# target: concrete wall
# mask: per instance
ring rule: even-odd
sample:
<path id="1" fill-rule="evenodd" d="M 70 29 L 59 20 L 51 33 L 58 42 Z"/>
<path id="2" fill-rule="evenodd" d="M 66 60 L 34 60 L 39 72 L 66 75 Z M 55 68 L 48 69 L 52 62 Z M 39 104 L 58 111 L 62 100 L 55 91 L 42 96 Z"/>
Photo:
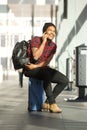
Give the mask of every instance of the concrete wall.
<path id="1" fill-rule="evenodd" d="M 74 62 L 74 56 L 75 58 L 74 53 L 75 47 L 84 43 L 87 45 L 87 19 L 86 21 L 87 17 L 87 0 L 67 0 L 67 18 L 64 18 L 63 15 L 64 11 L 63 7 L 64 5 L 64 1 L 62 0 L 60 0 L 59 5 L 59 7 L 57 17 L 58 17 L 57 24 L 58 28 L 57 43 L 57 47 L 56 62 L 56 66 L 59 70 L 65 74 L 66 74 L 66 60 L 67 58 L 71 58 Z"/>

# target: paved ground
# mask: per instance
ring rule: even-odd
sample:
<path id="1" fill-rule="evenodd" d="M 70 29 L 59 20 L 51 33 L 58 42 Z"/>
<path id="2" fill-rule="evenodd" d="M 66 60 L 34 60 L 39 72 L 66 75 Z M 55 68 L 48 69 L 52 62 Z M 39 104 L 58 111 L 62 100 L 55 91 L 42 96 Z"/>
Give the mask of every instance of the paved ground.
<path id="1" fill-rule="evenodd" d="M 71 91 L 63 91 L 59 97 L 57 99 L 57 103 L 63 111 L 61 114 L 58 114 L 46 112 L 33 112 L 29 113 L 27 110 L 27 98 L 28 94 L 27 90 L 28 90 L 27 86 L 27 82 L 28 82 L 26 78 L 24 80 L 24 87 L 22 88 L 21 89 L 18 83 L 18 77 L 8 77 L 8 80 L 4 80 L 4 82 L 2 83 L 0 83 L 0 130 L 87 130 L 87 102 L 85 101 L 66 101 L 67 98 L 74 98 L 79 95 L 78 94 L 77 88 L 73 87 L 75 88 Z"/>

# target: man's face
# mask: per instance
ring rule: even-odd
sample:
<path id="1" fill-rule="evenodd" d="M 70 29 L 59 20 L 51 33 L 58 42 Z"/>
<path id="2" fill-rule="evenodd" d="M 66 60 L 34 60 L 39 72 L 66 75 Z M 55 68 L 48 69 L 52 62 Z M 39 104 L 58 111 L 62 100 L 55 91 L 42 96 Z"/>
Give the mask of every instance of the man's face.
<path id="1" fill-rule="evenodd" d="M 48 39 L 53 40 L 56 34 L 56 30 L 54 26 L 49 26 L 46 31 L 47 36 L 48 34 Z"/>

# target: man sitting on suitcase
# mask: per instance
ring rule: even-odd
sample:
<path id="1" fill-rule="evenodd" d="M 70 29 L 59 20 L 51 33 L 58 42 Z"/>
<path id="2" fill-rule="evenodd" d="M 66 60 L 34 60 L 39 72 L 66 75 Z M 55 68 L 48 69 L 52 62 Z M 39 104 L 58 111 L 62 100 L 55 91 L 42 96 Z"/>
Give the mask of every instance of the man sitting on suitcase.
<path id="1" fill-rule="evenodd" d="M 45 81 L 44 82 L 44 89 L 46 93 L 47 98 L 43 106 L 43 110 L 44 109 L 50 110 L 48 111 L 55 113 L 59 113 L 63 111 L 57 106 L 55 98 L 57 97 L 66 86 L 68 84 L 68 80 L 66 76 L 60 72 L 48 66 L 48 65 L 53 57 L 54 53 L 55 55 L 56 49 L 56 44 L 52 41 L 56 35 L 56 26 L 52 23 L 45 23 L 44 27 L 43 28 L 43 33 L 42 37 L 40 37 L 36 36 L 32 38 L 31 42 L 32 56 L 33 54 L 34 63 L 30 63 L 27 65 L 25 65 L 25 66 L 27 70 L 26 72 L 25 70 L 25 76 L 31 77 L 34 78 L 41 80 Z M 51 83 L 55 83 L 56 84 L 52 92 L 52 88 Z"/>

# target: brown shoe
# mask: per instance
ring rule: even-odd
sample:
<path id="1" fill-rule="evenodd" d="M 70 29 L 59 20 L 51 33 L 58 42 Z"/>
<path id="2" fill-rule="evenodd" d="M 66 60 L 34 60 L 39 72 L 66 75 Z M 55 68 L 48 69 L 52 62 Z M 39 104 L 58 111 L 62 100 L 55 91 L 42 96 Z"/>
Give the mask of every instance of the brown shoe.
<path id="1" fill-rule="evenodd" d="M 49 110 L 51 111 L 49 112 L 56 113 L 61 113 L 63 111 L 56 105 L 58 104 L 51 104 Z"/>
<path id="2" fill-rule="evenodd" d="M 50 105 L 48 103 L 44 103 L 42 110 L 43 111 L 49 111 Z"/>

